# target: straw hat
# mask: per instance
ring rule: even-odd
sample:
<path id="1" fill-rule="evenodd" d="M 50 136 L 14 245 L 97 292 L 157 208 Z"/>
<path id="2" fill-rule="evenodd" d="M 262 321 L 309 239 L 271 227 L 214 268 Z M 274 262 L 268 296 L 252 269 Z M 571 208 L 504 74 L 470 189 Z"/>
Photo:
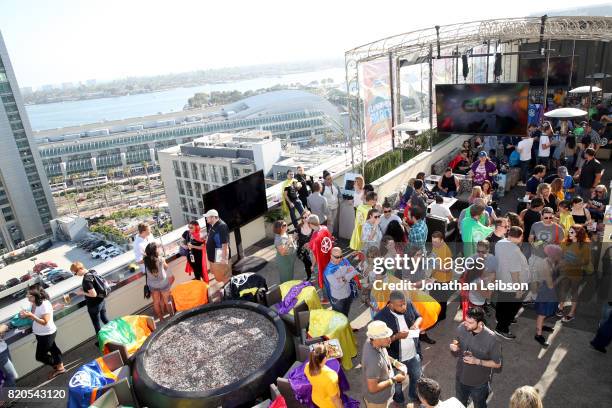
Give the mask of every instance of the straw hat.
<path id="1" fill-rule="evenodd" d="M 382 321 L 375 320 L 370 323 L 367 327 L 367 331 L 366 335 L 368 338 L 373 340 L 378 339 L 382 339 L 391 337 L 393 335 L 393 331 Z"/>

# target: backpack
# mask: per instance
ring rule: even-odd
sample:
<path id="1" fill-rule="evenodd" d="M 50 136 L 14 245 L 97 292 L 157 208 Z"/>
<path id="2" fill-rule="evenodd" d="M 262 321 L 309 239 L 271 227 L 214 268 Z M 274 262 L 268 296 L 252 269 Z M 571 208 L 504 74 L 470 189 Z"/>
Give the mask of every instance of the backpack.
<path id="1" fill-rule="evenodd" d="M 520 155 L 518 151 L 515 150 L 510 154 L 509 159 L 509 166 L 512 167 L 516 167 L 520 166 Z"/>
<path id="2" fill-rule="evenodd" d="M 96 290 L 97 296 L 99 298 L 105 298 L 111 293 L 111 288 L 107 281 L 103 278 L 98 275 L 94 269 L 89 271 L 93 278 L 94 289 Z"/>

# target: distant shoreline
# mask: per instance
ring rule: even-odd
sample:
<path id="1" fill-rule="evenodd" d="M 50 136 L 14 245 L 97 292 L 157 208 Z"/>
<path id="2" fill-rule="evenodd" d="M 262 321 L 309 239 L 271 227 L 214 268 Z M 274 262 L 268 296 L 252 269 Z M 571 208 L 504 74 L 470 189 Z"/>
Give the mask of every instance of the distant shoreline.
<path id="1" fill-rule="evenodd" d="M 264 74 L 258 73 L 254 73 L 236 74 L 225 79 L 209 80 L 194 82 L 178 83 L 171 86 L 163 86 L 149 89 L 145 88 L 126 90 L 128 89 L 121 90 L 117 93 L 110 93 L 110 91 L 101 91 L 77 96 L 73 95 L 60 96 L 40 101 L 28 101 L 23 104 L 27 106 L 42 105 L 56 103 L 71 102 L 96 99 L 116 98 L 118 97 L 168 91 L 176 89 L 185 88 L 185 89 L 211 85 L 227 84 L 239 81 L 245 81 L 262 78 L 279 78 L 289 75 L 295 75 L 331 69 L 338 69 L 343 67 L 337 66 L 325 66 L 314 69 L 292 69 L 275 73 Z M 45 91 L 35 91 L 34 95 Z M 57 91 L 64 92 L 64 90 L 54 89 Z M 126 79 L 119 81 L 128 81 Z M 111 85 L 112 81 L 107 83 Z M 24 99 L 29 99 L 25 96 Z"/>

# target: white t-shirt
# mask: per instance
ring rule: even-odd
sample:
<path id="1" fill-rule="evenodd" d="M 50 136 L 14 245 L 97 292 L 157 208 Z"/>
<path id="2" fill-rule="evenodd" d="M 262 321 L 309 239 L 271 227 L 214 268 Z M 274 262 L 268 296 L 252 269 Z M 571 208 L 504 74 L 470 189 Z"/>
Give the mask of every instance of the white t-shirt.
<path id="1" fill-rule="evenodd" d="M 469 299 L 471 303 L 477 306 L 483 306 L 486 300 L 486 298 L 479 292 L 474 290 L 470 290 L 469 293 Z M 482 278 L 478 278 L 471 282 L 475 284 L 476 284 L 478 288 L 480 288 L 482 284 L 483 280 Z"/>
<path id="2" fill-rule="evenodd" d="M 531 152 L 533 144 L 533 138 L 525 138 L 527 139 L 523 139 L 518 143 L 517 148 L 519 152 L 521 161 L 526 161 L 531 160 Z"/>
<path id="3" fill-rule="evenodd" d="M 400 354 L 399 352 L 400 361 L 407 361 L 413 358 L 416 354 L 416 350 L 415 343 L 413 339 L 409 337 L 404 339 L 400 339 Z M 396 318 L 398 322 L 398 330 L 401 332 L 407 332 L 409 329 L 403 315 L 397 314 L 392 311 L 391 312 Z"/>
<path id="4" fill-rule="evenodd" d="M 364 190 L 358 190 L 355 188 L 354 192 L 353 201 L 353 205 L 354 207 L 358 207 L 359 205 L 363 204 L 364 194 Z"/>
<path id="5" fill-rule="evenodd" d="M 134 238 L 134 243 L 133 247 L 135 260 L 137 263 L 143 260 L 145 253 L 145 249 L 148 244 L 153 241 L 151 234 L 145 239 L 138 235 Z M 143 274 L 145 272 L 145 268 L 144 263 L 140 265 L 140 270 Z"/>
<path id="6" fill-rule="evenodd" d="M 47 325 L 42 325 L 35 321 L 34 321 L 32 326 L 32 330 L 35 335 L 49 335 L 55 333 L 57 330 L 53 320 L 53 309 L 52 305 L 49 300 L 44 300 L 41 305 L 36 307 L 34 311 L 34 315 L 38 318 L 42 318 L 46 314 L 50 314 L 51 317 Z"/>
<path id="7" fill-rule="evenodd" d="M 334 210 L 338 208 L 338 202 L 340 193 L 337 187 L 333 183 L 332 186 L 325 185 L 324 190 L 322 194 L 327 200 L 328 210 Z"/>
<path id="8" fill-rule="evenodd" d="M 453 397 L 447 400 L 443 401 L 440 401 L 436 406 L 436 408 L 465 408 L 465 407 L 457 398 Z"/>
<path id="9" fill-rule="evenodd" d="M 430 211 L 431 215 L 442 217 L 446 219 L 448 219 L 448 217 L 452 217 L 452 214 L 449 208 L 443 204 L 433 203 L 430 208 Z"/>
<path id="10" fill-rule="evenodd" d="M 539 149 L 539 154 L 538 152 L 539 157 L 549 157 L 550 155 L 550 143 L 551 143 L 550 139 L 546 134 L 545 136 L 544 134 L 540 136 Z M 549 145 L 548 148 L 544 149 L 543 146 L 545 144 Z"/>

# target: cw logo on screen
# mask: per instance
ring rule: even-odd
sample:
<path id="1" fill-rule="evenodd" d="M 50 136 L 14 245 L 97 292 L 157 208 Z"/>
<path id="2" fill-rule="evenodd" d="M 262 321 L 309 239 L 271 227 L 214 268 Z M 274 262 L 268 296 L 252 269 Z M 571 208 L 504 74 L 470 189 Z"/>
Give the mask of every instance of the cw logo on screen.
<path id="1" fill-rule="evenodd" d="M 470 99 L 464 100 L 462 104 L 462 110 L 466 112 L 493 112 L 495 109 L 495 99 L 490 97 L 489 98 L 481 97 L 476 97 Z"/>

